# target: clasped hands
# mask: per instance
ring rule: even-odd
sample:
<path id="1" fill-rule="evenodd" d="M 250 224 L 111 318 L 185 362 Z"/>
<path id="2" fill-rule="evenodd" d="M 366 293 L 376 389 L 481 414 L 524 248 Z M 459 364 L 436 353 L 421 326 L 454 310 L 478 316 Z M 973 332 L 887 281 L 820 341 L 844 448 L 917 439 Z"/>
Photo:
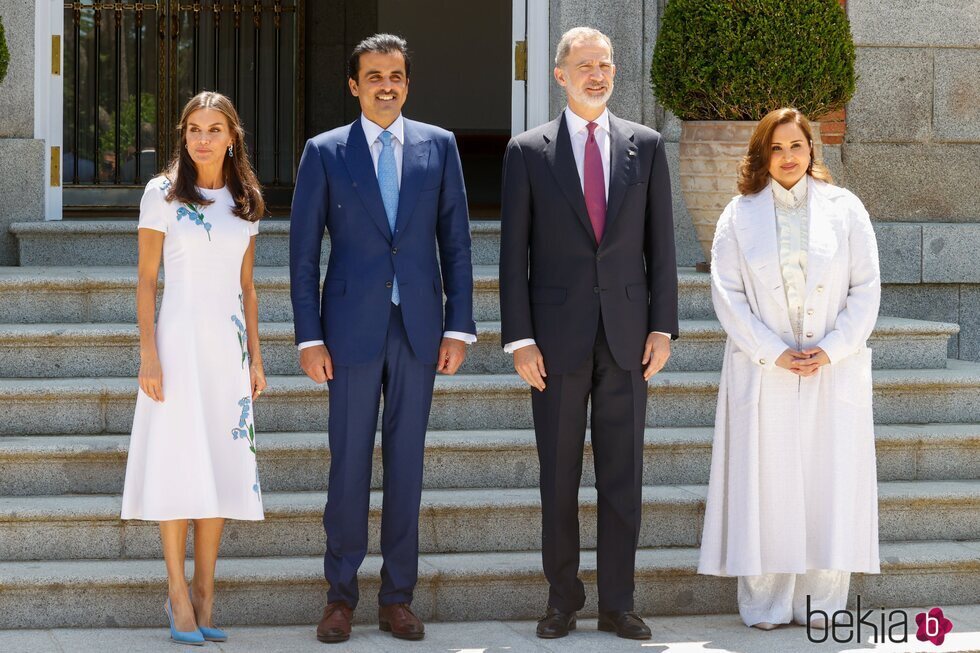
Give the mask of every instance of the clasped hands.
<path id="1" fill-rule="evenodd" d="M 305 374 L 316 383 L 320 384 L 333 379 L 334 373 L 332 359 L 325 345 L 318 345 L 301 349 L 300 354 L 300 365 Z M 466 358 L 466 345 L 463 341 L 452 338 L 444 337 L 440 346 L 436 371 L 448 375 L 454 375 L 458 370 Z"/>
<path id="2" fill-rule="evenodd" d="M 830 364 L 829 356 L 819 346 L 798 351 L 788 348 L 776 360 L 775 365 L 803 377 L 809 377 L 815 375 L 821 366 Z"/>
<path id="3" fill-rule="evenodd" d="M 528 385 L 540 391 L 544 391 L 546 387 L 545 379 L 547 375 L 543 357 L 537 345 L 528 345 L 514 351 L 514 364 L 515 370 Z M 643 374 L 644 380 L 647 381 L 664 367 L 670 356 L 670 337 L 657 333 L 650 333 L 647 338 L 641 363 L 644 367 Z"/>

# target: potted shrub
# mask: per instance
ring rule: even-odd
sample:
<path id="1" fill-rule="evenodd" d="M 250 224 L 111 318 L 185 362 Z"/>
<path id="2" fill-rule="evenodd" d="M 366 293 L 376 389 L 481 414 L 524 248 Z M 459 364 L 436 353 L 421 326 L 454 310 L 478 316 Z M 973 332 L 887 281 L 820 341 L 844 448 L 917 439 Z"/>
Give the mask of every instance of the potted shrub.
<path id="1" fill-rule="evenodd" d="M 785 105 L 798 108 L 813 121 L 816 158 L 820 159 L 819 118 L 843 108 L 855 91 L 854 48 L 845 11 L 837 0 L 669 0 L 664 12 L 651 67 L 651 85 L 661 104 L 683 120 L 680 148 L 680 177 L 682 192 L 707 261 L 718 217 L 736 191 L 737 167 L 758 120 L 771 110 Z"/>

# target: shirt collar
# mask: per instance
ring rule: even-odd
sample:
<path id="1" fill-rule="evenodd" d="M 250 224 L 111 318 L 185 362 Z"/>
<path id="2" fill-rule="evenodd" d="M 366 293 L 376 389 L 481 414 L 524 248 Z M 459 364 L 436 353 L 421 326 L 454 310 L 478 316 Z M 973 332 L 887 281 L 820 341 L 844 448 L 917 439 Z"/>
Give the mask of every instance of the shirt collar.
<path id="1" fill-rule="evenodd" d="M 369 147 L 378 140 L 381 134 L 385 129 L 370 120 L 362 113 L 360 119 L 362 128 L 364 132 Z M 387 129 L 399 143 L 404 144 L 404 121 L 403 117 L 400 113 L 396 119 Z"/>
<path id="2" fill-rule="evenodd" d="M 777 202 L 794 208 L 800 206 L 807 197 L 809 175 L 805 174 L 792 188 L 787 189 L 774 179 L 771 179 L 770 184 L 774 197 Z"/>
<path id="3" fill-rule="evenodd" d="M 567 126 L 571 134 L 575 134 L 587 130 L 588 121 L 578 115 L 568 107 L 566 106 L 564 113 Z M 604 109 L 601 115 L 594 120 L 600 128 L 609 134 L 609 116 L 608 109 Z"/>

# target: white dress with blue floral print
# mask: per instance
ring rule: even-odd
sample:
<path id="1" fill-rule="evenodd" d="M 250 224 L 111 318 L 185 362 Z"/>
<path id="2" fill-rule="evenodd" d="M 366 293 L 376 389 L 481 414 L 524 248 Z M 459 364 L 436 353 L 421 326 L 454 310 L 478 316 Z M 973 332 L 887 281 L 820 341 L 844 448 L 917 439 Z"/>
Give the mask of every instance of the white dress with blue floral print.
<path id="1" fill-rule="evenodd" d="M 133 423 L 122 504 L 122 519 L 161 520 L 215 518 L 259 520 L 264 516 L 256 462 L 254 414 L 251 398 L 246 334 L 240 278 L 243 255 L 259 227 L 232 214 L 233 200 L 227 189 L 200 189 L 204 196 L 215 201 L 206 207 L 165 201 L 169 181 L 159 176 L 148 183 L 140 207 L 139 229 L 153 229 L 166 234 L 163 247 L 164 289 L 156 329 L 157 347 L 162 369 L 164 402 L 158 403 L 139 390 Z"/>

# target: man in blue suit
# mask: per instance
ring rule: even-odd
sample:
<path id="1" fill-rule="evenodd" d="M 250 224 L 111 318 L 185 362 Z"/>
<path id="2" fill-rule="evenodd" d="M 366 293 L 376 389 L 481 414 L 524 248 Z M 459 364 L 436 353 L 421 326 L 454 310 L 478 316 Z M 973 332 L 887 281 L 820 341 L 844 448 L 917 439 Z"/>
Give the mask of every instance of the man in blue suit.
<path id="1" fill-rule="evenodd" d="M 379 627 L 402 639 L 422 639 L 425 626 L 410 609 L 418 569 L 418 520 L 422 486 L 424 443 L 436 371 L 454 375 L 465 358 L 466 344 L 476 340 L 472 308 L 472 272 L 468 209 L 460 161 L 454 137 L 449 131 L 403 118 L 401 111 L 408 93 L 410 65 L 406 42 L 398 36 L 379 34 L 363 40 L 353 51 L 348 66 L 350 92 L 358 99 L 363 114 L 355 122 L 309 139 L 300 162 L 292 208 L 290 239 L 291 296 L 301 368 L 315 383 L 329 383 L 329 443 L 331 458 L 328 497 L 323 520 L 327 542 L 323 568 L 329 584 L 328 602 L 316 633 L 320 642 L 340 642 L 349 639 L 352 613 L 358 602 L 357 572 L 366 554 L 372 459 L 380 397 L 385 396 L 382 423 L 383 477 L 382 558 Z M 331 253 L 320 294 L 320 252 L 324 229 L 330 233 Z"/>

